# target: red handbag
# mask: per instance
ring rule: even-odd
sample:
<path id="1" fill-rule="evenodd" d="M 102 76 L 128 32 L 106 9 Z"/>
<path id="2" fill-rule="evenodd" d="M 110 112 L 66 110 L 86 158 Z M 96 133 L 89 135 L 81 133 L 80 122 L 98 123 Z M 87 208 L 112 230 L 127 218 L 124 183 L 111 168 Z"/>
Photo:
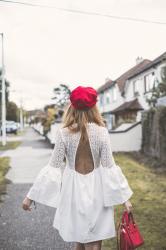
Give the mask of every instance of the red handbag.
<path id="1" fill-rule="evenodd" d="M 144 244 L 144 240 L 140 233 L 139 229 L 134 220 L 132 212 L 123 211 L 122 220 L 119 224 L 117 232 L 117 246 L 118 250 L 132 250 Z"/>

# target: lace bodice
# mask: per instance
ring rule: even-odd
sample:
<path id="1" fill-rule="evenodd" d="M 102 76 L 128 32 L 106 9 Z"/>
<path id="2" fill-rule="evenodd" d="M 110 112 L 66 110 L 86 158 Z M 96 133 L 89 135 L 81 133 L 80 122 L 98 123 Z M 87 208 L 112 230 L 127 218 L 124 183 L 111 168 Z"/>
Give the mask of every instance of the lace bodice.
<path id="1" fill-rule="evenodd" d="M 114 159 L 112 155 L 110 137 L 107 128 L 99 126 L 94 123 L 88 123 L 87 126 L 88 143 L 84 144 L 80 143 L 81 134 L 80 132 L 72 133 L 66 128 L 59 128 L 56 133 L 55 138 L 55 145 L 48 163 L 41 169 L 27 195 L 29 199 L 36 201 L 49 206 L 56 207 L 60 206 L 59 202 L 61 198 L 61 190 L 64 186 L 65 200 L 73 198 L 73 185 L 77 184 L 84 188 L 83 184 L 78 184 L 81 176 L 77 172 L 83 173 L 87 181 L 91 179 L 87 178 L 93 175 L 93 179 L 98 178 L 93 182 L 97 185 L 100 180 L 102 184 L 103 200 L 103 205 L 107 207 L 123 203 L 129 199 L 133 193 L 128 183 L 119 166 L 115 164 Z M 63 174 L 62 173 L 63 167 L 65 163 L 64 158 L 66 158 L 66 167 Z M 86 174 L 91 172 L 94 174 Z"/>
<path id="2" fill-rule="evenodd" d="M 73 169 L 78 168 L 78 164 L 75 164 L 79 162 L 79 157 L 81 158 L 87 159 L 87 163 L 91 161 L 91 164 L 89 164 L 89 173 L 92 169 L 92 161 L 93 163 L 93 167 L 96 168 L 100 166 L 100 163 L 104 167 L 110 168 L 115 164 L 114 159 L 112 155 L 110 137 L 108 131 L 106 127 L 101 127 L 94 123 L 88 123 L 87 126 L 88 143 L 86 149 L 84 145 L 80 145 L 81 132 L 71 133 L 68 128 L 58 128 L 56 135 L 54 148 L 49 162 L 50 165 L 57 168 L 63 165 L 64 158 L 66 158 L 66 163 L 69 167 Z M 91 154 L 92 159 L 93 160 L 89 159 Z M 89 149 L 92 152 L 88 152 L 88 147 Z M 82 151 L 84 147 L 84 152 Z M 87 158 L 86 155 L 84 155 L 87 154 Z"/>

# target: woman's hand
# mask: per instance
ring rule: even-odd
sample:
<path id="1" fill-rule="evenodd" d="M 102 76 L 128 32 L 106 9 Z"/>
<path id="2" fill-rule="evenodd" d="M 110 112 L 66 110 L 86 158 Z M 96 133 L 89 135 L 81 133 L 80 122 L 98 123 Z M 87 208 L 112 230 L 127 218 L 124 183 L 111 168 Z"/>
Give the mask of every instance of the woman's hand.
<path id="1" fill-rule="evenodd" d="M 22 208 L 27 211 L 31 211 L 32 208 L 30 207 L 32 203 L 33 200 L 32 200 L 27 197 L 26 196 L 22 203 Z"/>
<path id="2" fill-rule="evenodd" d="M 129 200 L 125 202 L 124 205 L 128 213 L 131 212 L 132 208 L 132 205 L 130 201 Z"/>

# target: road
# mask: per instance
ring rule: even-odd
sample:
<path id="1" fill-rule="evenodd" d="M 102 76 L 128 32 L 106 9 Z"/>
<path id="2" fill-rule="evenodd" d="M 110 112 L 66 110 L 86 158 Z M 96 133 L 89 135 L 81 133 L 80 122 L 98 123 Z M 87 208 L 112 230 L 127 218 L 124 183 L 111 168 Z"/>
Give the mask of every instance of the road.
<path id="1" fill-rule="evenodd" d="M 23 140 L 21 144 L 17 149 L 4 152 L 1 156 L 7 156 L 11 157 L 11 167 L 6 177 L 11 180 L 11 184 L 8 184 L 7 189 L 7 194 L 3 196 L 3 201 L 0 205 L 0 250 L 33 250 L 37 249 L 50 250 L 66 250 L 73 249 L 73 244 L 64 242 L 59 235 L 57 230 L 52 227 L 54 215 L 56 211 L 54 208 L 48 207 L 37 203 L 37 210 L 34 209 L 30 212 L 24 211 L 21 206 L 22 201 L 28 191 L 40 169 L 48 162 L 52 149 L 42 136 L 41 136 L 31 128 L 27 128 L 25 134 L 22 139 Z"/>

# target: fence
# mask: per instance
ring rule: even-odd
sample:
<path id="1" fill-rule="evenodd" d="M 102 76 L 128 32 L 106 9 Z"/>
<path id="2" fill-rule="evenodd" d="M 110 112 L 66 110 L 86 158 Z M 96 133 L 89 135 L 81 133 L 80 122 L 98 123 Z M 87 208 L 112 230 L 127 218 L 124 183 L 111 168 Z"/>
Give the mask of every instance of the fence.
<path id="1" fill-rule="evenodd" d="M 127 127 L 123 126 L 122 128 L 115 131 L 110 131 L 110 136 L 112 148 L 113 153 L 114 152 L 121 152 L 138 151 L 141 149 L 142 133 L 141 123 L 139 122 L 138 122 L 134 124 L 128 124 L 128 126 Z M 47 138 L 50 142 L 53 145 L 55 141 L 55 137 L 56 131 L 60 125 L 60 123 L 55 123 L 51 125 L 51 129 L 50 130 L 47 134 L 46 136 Z M 39 123 L 33 125 L 34 129 L 40 133 L 41 134 L 43 134 L 43 129 L 41 124 Z"/>

